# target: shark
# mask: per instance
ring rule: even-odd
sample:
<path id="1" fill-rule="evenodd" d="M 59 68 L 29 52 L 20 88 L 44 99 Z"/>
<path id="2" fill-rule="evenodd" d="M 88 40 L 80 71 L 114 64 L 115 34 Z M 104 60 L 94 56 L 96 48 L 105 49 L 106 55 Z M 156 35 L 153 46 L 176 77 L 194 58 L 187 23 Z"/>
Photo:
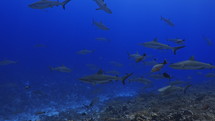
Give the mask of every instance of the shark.
<path id="1" fill-rule="evenodd" d="M 106 12 L 107 13 L 112 14 L 112 12 L 110 8 L 108 8 L 107 4 L 103 1 L 105 0 L 94 0 L 99 7 L 100 8 L 95 9 L 98 10 L 102 10 Z"/>
<path id="2" fill-rule="evenodd" d="M 153 83 L 152 82 L 152 81 L 146 78 L 142 77 L 139 77 L 135 78 L 129 79 L 129 82 L 139 82 L 145 84 L 145 85 Z"/>
<path id="3" fill-rule="evenodd" d="M 139 44 L 140 45 L 144 46 L 144 47 L 156 49 L 163 50 L 167 50 L 168 49 L 173 51 L 174 55 L 176 55 L 176 51 L 180 49 L 186 47 L 184 46 L 172 47 L 168 45 L 161 43 L 157 41 L 157 38 L 154 39 L 154 40 L 146 42 Z"/>
<path id="4" fill-rule="evenodd" d="M 161 16 L 160 19 L 162 20 L 170 26 L 175 26 L 175 24 L 169 19 L 165 18 Z"/>
<path id="5" fill-rule="evenodd" d="M 17 62 L 16 61 L 8 60 L 3 60 L 1 61 L 0 62 L 0 66 L 3 66 L 12 64 L 16 64 Z"/>
<path id="6" fill-rule="evenodd" d="M 85 55 L 90 54 L 94 52 L 94 50 L 82 49 L 84 50 L 80 50 L 76 52 L 76 54 Z"/>
<path id="7" fill-rule="evenodd" d="M 198 61 L 196 61 L 194 56 L 191 57 L 187 60 L 171 64 L 168 66 L 174 69 L 188 70 L 192 70 L 207 69 L 215 69 L 215 66 L 210 64 Z"/>
<path id="8" fill-rule="evenodd" d="M 50 71 L 54 71 L 65 72 L 70 73 L 72 70 L 64 65 L 57 67 L 49 67 Z"/>
<path id="9" fill-rule="evenodd" d="M 79 80 L 84 81 L 82 82 L 87 82 L 93 84 L 102 84 L 110 82 L 114 80 L 121 80 L 123 85 L 125 85 L 125 80 L 131 76 L 132 75 L 134 74 L 132 73 L 126 74 L 125 76 L 121 77 L 109 75 L 104 73 L 104 72 L 101 68 L 97 73 L 90 75 L 85 76 L 80 78 Z"/>
<path id="10" fill-rule="evenodd" d="M 108 27 L 101 22 L 98 22 L 94 20 L 92 21 L 93 25 L 97 26 L 99 29 L 104 30 L 110 30 Z"/>
<path id="11" fill-rule="evenodd" d="M 65 9 L 65 5 L 72 0 L 66 0 L 62 2 L 56 1 L 43 0 L 39 0 L 41 1 L 38 1 L 29 5 L 27 5 L 31 8 L 36 9 L 40 9 L 51 8 L 55 6 L 60 6 L 61 5 L 63 9 Z"/>
<path id="12" fill-rule="evenodd" d="M 173 39 L 167 39 L 167 41 L 169 41 L 173 42 L 177 44 L 184 44 L 185 40 L 186 39 L 182 39 L 177 38 Z"/>
<path id="13" fill-rule="evenodd" d="M 184 87 L 172 85 L 169 85 L 158 89 L 158 93 L 159 92 L 162 94 L 168 94 L 178 91 L 183 91 L 184 94 L 186 94 L 187 90 L 193 85 L 189 84 Z"/>

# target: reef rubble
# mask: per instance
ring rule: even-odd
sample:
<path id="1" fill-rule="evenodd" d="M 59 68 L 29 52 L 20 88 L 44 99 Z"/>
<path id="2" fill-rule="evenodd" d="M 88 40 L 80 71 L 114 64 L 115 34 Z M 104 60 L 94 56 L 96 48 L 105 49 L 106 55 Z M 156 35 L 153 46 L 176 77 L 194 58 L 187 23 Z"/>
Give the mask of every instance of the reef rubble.
<path id="1" fill-rule="evenodd" d="M 105 101 L 99 104 L 99 106 L 95 105 L 92 109 L 82 110 L 84 109 L 73 110 L 75 109 L 62 112 L 57 115 L 53 116 L 46 116 L 44 115 L 40 117 L 42 119 L 39 121 L 215 121 L 215 92 L 212 88 L 213 86 L 205 88 L 205 86 L 193 86 L 186 95 L 180 92 L 175 92 L 171 94 L 166 95 L 162 95 L 154 93 L 143 93 L 138 95 L 134 97 L 119 97 Z M 94 109 L 96 106 L 96 110 Z"/>

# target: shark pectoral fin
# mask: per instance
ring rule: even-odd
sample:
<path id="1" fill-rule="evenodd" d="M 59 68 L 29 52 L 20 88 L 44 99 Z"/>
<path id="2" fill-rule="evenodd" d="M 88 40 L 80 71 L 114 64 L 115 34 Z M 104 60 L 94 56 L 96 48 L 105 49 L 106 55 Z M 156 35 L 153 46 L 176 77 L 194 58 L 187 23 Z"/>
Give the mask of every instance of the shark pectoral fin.
<path id="1" fill-rule="evenodd" d="M 102 8 L 98 8 L 95 10 L 102 10 Z"/>

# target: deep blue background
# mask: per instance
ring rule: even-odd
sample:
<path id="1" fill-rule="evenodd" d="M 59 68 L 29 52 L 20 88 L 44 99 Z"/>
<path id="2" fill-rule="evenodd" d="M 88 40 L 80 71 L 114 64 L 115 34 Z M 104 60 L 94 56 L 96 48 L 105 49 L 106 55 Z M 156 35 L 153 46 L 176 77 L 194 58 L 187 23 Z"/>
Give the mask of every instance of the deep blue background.
<path id="1" fill-rule="evenodd" d="M 127 52 L 134 53 L 137 51 L 148 55 L 158 59 L 158 62 L 162 62 L 166 58 L 169 63 L 185 60 L 194 55 L 197 60 L 209 63 L 215 64 L 214 50 L 214 46 L 209 46 L 203 38 L 204 35 L 214 41 L 215 29 L 215 13 L 215 0 L 106 0 L 106 2 L 114 14 L 108 14 L 103 11 L 96 11 L 97 5 L 91 0 L 71 0 L 64 11 L 60 6 L 43 10 L 30 9 L 28 5 L 37 1 L 33 0 L 2 0 L 0 10 L 0 59 L 8 59 L 18 61 L 17 65 L 0 66 L 0 79 L 1 83 L 14 82 L 23 82 L 28 81 L 34 84 L 31 88 L 40 89 L 42 84 L 46 83 L 48 85 L 54 83 L 56 84 L 64 82 L 72 87 L 65 87 L 77 90 L 75 93 L 84 92 L 86 88 L 95 88 L 91 85 L 82 83 L 77 79 L 83 76 L 97 72 L 89 69 L 85 64 L 94 64 L 105 70 L 119 70 L 122 74 L 132 72 L 139 76 L 149 73 L 151 68 L 140 63 L 137 64 L 133 61 L 128 59 Z M 186 47 L 178 51 L 176 56 L 172 54 L 171 50 L 161 51 L 145 48 L 137 44 L 144 42 L 153 40 L 157 36 L 159 42 L 167 43 L 172 46 L 177 46 L 176 44 L 166 41 L 167 38 L 182 38 L 186 40 Z M 195 74 L 200 71 L 185 71 L 169 69 L 167 65 L 163 70 L 177 78 L 186 80 L 188 75 L 193 77 L 193 83 L 204 81 L 204 77 Z M 54 72 L 49 72 L 49 66 L 59 66 L 63 64 L 71 68 L 73 72 L 69 74 Z M 127 84 L 125 88 L 118 82 L 111 85 L 103 85 L 107 90 L 114 87 L 118 90 L 128 88 L 137 88 L 143 85 Z M 91 24 L 93 19 L 101 21 L 111 29 L 108 31 L 101 31 Z M 96 51 L 89 55 L 79 55 L 75 53 L 84 48 Z M 171 27 L 159 19 L 161 16 L 168 18 L 174 22 L 175 26 Z M 97 37 L 104 37 L 109 38 L 112 42 L 99 42 L 94 39 Z M 110 61 L 116 61 L 122 63 L 124 66 L 120 68 L 109 64 Z M 46 48 L 39 48 L 33 47 L 37 44 L 43 44 L 47 46 Z M 201 71 L 202 73 L 211 72 L 211 70 Z M 57 85 L 54 89 L 59 88 Z"/>

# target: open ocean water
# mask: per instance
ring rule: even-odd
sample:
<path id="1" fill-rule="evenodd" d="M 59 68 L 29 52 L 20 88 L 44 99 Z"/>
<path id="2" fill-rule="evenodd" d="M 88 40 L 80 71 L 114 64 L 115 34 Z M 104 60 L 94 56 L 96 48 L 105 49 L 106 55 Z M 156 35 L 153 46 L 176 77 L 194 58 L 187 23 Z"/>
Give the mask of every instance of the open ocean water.
<path id="1" fill-rule="evenodd" d="M 215 121 L 215 22 L 215 0 L 70 0 L 60 1 L 44 0 L 2 0 L 0 10 L 0 114 L 0 121 Z"/>

